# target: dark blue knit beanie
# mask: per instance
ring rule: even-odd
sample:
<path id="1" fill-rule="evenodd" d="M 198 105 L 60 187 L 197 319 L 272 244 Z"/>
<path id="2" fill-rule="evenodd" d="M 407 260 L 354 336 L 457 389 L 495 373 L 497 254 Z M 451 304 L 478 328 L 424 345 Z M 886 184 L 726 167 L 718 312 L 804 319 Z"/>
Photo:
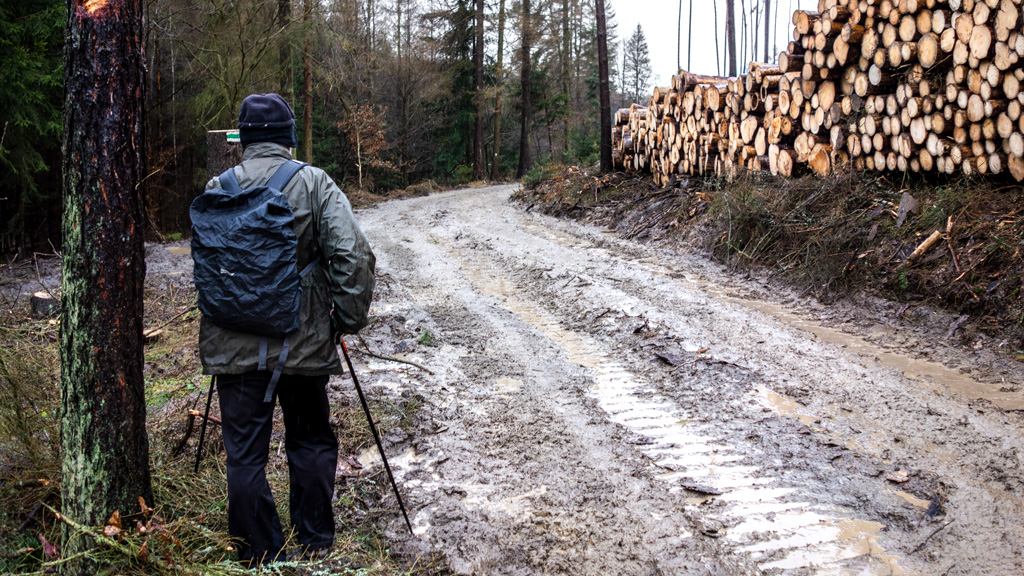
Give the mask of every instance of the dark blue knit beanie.
<path id="1" fill-rule="evenodd" d="M 279 95 L 275 93 L 251 95 L 245 98 L 240 108 L 238 125 L 240 140 L 243 147 L 256 142 L 272 142 L 293 148 L 297 147 L 297 141 L 293 111 L 285 100 Z"/>

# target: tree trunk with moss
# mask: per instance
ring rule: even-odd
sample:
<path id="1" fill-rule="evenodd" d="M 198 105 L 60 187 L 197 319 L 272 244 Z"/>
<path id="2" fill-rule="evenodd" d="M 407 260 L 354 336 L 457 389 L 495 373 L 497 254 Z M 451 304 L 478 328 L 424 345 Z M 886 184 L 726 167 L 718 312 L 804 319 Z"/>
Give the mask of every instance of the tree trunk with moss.
<path id="1" fill-rule="evenodd" d="M 143 286 L 145 274 L 143 235 L 144 212 L 141 198 L 144 94 L 143 7 L 141 0 L 68 0 L 65 39 L 64 183 L 62 317 L 60 340 L 62 420 L 62 514 L 84 526 L 101 526 L 115 510 L 124 515 L 138 513 L 140 496 L 152 503 L 143 375 Z M 88 550 L 93 541 L 69 530 L 65 534 L 63 552 L 69 558 Z M 96 570 L 84 554 L 62 566 L 63 574 L 90 574 Z"/>

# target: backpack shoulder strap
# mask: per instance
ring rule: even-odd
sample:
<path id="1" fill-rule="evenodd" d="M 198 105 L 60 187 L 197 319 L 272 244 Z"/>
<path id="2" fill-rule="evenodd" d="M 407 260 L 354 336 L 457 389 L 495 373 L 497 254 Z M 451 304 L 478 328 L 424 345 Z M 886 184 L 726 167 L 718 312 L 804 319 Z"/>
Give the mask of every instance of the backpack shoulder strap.
<path id="1" fill-rule="evenodd" d="M 232 194 L 237 194 L 242 192 L 234 172 L 234 167 L 230 167 L 219 176 L 219 179 L 222 189 Z"/>
<path id="2" fill-rule="evenodd" d="M 280 166 L 267 183 L 267 187 L 282 191 L 295 174 L 308 164 L 294 160 L 288 160 Z"/>

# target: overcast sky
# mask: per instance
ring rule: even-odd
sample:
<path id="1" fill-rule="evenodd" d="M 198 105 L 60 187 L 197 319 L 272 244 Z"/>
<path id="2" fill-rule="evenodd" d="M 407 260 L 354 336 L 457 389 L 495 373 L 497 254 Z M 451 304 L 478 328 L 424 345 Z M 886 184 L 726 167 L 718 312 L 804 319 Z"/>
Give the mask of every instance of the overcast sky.
<path id="1" fill-rule="evenodd" d="M 652 85 L 668 85 L 671 77 L 677 70 L 677 29 L 679 13 L 679 0 L 607 0 L 615 11 L 619 40 L 628 39 L 639 22 L 646 37 L 652 62 L 652 70 L 657 80 L 652 79 Z M 719 74 L 715 51 L 715 20 L 714 11 L 717 4 L 719 52 L 724 56 L 725 0 L 682 0 L 682 39 L 679 60 L 683 68 L 687 68 L 687 33 L 690 5 L 693 1 L 692 16 L 693 20 L 691 46 L 692 53 L 689 70 L 696 73 L 712 75 Z M 771 19 L 776 21 L 776 6 L 778 6 L 774 45 L 777 49 L 769 49 L 770 60 L 777 61 L 777 54 L 785 48 L 792 35 L 791 14 L 796 9 L 816 9 L 817 0 L 772 0 Z M 763 13 L 764 0 L 744 0 L 747 10 L 752 11 L 751 4 L 758 5 Z M 735 1 L 737 16 L 737 35 L 741 34 L 740 3 Z M 759 39 L 757 57 L 748 56 L 747 60 L 763 60 L 763 47 Z M 726 64 L 723 56 L 719 56 L 721 74 L 724 75 Z M 763 37 L 763 19 L 760 28 Z"/>

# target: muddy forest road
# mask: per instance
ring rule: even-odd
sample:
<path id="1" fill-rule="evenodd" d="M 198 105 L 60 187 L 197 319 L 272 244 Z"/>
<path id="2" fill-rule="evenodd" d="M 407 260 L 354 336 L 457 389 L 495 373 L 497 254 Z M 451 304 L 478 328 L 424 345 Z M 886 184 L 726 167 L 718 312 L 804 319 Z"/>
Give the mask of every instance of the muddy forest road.
<path id="1" fill-rule="evenodd" d="M 848 321 L 851 330 L 832 328 L 850 318 L 870 317 L 871 311 L 832 309 L 807 314 L 800 298 L 726 272 L 700 259 L 627 241 L 595 228 L 532 214 L 507 201 L 514 187 L 490 187 L 385 203 L 358 213 L 378 257 L 379 285 L 373 325 L 364 334 L 371 349 L 421 362 L 436 373 L 356 356 L 373 394 L 414 396 L 420 402 L 420 429 L 411 435 L 389 433 L 391 456 L 416 532 L 409 538 L 397 516 L 387 530 L 410 553 L 443 552 L 455 573 L 486 575 L 863 574 L 1024 574 L 1024 489 L 1020 370 L 989 370 L 981 383 L 936 363 L 913 358 L 858 334 L 887 328 Z M 416 342 L 428 330 L 433 346 Z"/>

